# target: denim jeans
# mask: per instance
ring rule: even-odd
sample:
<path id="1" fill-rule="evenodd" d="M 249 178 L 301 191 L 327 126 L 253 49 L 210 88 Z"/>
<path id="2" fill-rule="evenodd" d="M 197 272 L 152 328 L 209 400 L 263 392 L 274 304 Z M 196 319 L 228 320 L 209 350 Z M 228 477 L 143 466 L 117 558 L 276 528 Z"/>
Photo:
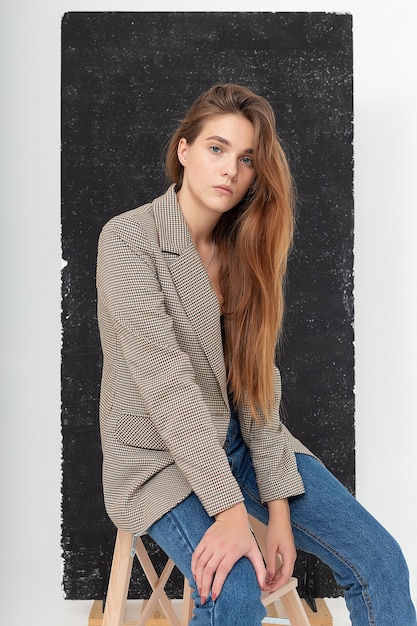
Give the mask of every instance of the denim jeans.
<path id="1" fill-rule="evenodd" d="M 416 613 L 410 598 L 408 569 L 398 544 L 386 531 L 355 499 L 319 461 L 307 455 L 297 454 L 297 464 L 305 486 L 305 494 L 290 499 L 291 520 L 296 547 L 315 555 L 331 568 L 337 582 L 345 588 L 345 599 L 353 626 L 416 626 Z M 218 598 L 213 602 L 210 597 L 202 606 L 191 572 L 191 558 L 194 550 L 213 521 L 207 514 L 196 496 L 192 494 L 154 524 L 147 532 L 175 563 L 180 570 L 188 579 L 193 590 L 194 616 L 190 623 L 194 626 L 259 626 L 266 613 L 260 599 L 260 591 L 252 564 L 245 558 L 240 559 L 229 574 Z M 268 508 L 260 502 L 254 471 L 249 452 L 242 439 L 237 416 L 232 412 L 225 447 L 231 468 L 242 490 L 248 512 L 267 525 L 268 519 Z"/>

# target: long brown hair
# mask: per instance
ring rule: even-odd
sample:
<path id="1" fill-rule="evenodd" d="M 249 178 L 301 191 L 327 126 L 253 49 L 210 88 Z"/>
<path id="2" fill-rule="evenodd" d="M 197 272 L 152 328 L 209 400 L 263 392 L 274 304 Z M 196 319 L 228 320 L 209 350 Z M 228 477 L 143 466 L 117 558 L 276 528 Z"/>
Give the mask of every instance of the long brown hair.
<path id="1" fill-rule="evenodd" d="M 255 136 L 254 145 L 255 180 L 245 198 L 233 209 L 222 215 L 213 234 L 218 247 L 220 264 L 220 282 L 224 299 L 223 311 L 225 326 L 225 356 L 229 387 L 237 406 L 247 403 L 254 420 L 270 419 L 275 401 L 273 379 L 273 368 L 276 344 L 282 328 L 284 305 L 283 285 L 294 228 L 294 188 L 286 157 L 276 134 L 274 111 L 267 101 L 247 88 L 236 84 L 218 84 L 202 94 L 189 109 L 169 143 L 166 156 L 166 171 L 168 179 L 176 184 L 175 190 L 179 192 L 183 178 L 183 167 L 177 157 L 178 142 L 184 137 L 191 144 L 201 132 L 206 121 L 213 115 L 226 114 L 242 114 L 253 124 Z"/>

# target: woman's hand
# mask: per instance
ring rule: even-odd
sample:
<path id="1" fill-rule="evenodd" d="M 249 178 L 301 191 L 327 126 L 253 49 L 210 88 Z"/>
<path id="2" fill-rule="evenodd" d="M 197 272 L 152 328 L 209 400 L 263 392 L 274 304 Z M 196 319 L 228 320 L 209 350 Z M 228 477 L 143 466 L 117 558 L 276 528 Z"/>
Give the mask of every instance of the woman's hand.
<path id="1" fill-rule="evenodd" d="M 292 575 L 296 558 L 296 552 L 290 520 L 290 514 L 288 502 L 286 499 L 273 501 L 268 503 L 269 513 L 269 522 L 266 531 L 265 539 L 266 543 L 266 570 L 265 591 L 272 592 L 288 583 Z"/>
<path id="2" fill-rule="evenodd" d="M 218 514 L 214 523 L 206 532 L 193 554 L 191 566 L 202 604 L 204 604 L 210 591 L 212 599 L 216 600 L 220 593 L 224 582 L 228 574 L 236 562 L 243 557 L 247 557 L 251 562 L 255 570 L 259 586 L 264 590 L 265 576 L 265 569 L 262 557 L 249 525 L 245 504 L 241 503 Z"/>

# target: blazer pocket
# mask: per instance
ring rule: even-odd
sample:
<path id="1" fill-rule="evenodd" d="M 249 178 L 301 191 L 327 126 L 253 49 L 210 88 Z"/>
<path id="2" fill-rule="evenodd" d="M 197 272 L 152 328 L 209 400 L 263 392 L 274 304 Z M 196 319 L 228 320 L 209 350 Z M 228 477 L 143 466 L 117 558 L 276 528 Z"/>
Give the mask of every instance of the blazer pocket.
<path id="1" fill-rule="evenodd" d="M 167 448 L 155 427 L 149 418 L 143 416 L 131 414 L 122 414 L 119 419 L 116 426 L 116 436 L 117 440 L 126 445 L 142 448 L 156 450 L 166 451 Z"/>

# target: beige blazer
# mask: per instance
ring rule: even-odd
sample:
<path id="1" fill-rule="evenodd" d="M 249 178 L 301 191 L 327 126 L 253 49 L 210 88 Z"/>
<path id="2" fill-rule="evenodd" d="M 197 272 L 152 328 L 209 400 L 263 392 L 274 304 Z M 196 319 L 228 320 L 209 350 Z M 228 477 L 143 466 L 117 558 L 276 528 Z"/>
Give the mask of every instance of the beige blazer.
<path id="1" fill-rule="evenodd" d="M 103 484 L 106 509 L 116 526 L 128 531 L 144 533 L 150 525 L 194 491 L 210 516 L 243 501 L 241 490 L 232 474 L 223 448 L 230 418 L 218 301 L 191 237 L 171 186 L 166 193 L 152 202 L 114 218 L 105 225 L 99 239 L 97 277 L 99 327 L 103 353 L 103 366 L 100 405 L 100 421 L 103 456 Z M 242 435 L 250 450 L 262 501 L 300 494 L 305 490 L 295 462 L 294 451 L 309 453 L 307 449 L 290 434 L 278 417 L 281 391 L 280 374 L 275 369 L 276 406 L 272 423 L 266 426 L 255 424 L 246 408 L 239 412 Z"/>

